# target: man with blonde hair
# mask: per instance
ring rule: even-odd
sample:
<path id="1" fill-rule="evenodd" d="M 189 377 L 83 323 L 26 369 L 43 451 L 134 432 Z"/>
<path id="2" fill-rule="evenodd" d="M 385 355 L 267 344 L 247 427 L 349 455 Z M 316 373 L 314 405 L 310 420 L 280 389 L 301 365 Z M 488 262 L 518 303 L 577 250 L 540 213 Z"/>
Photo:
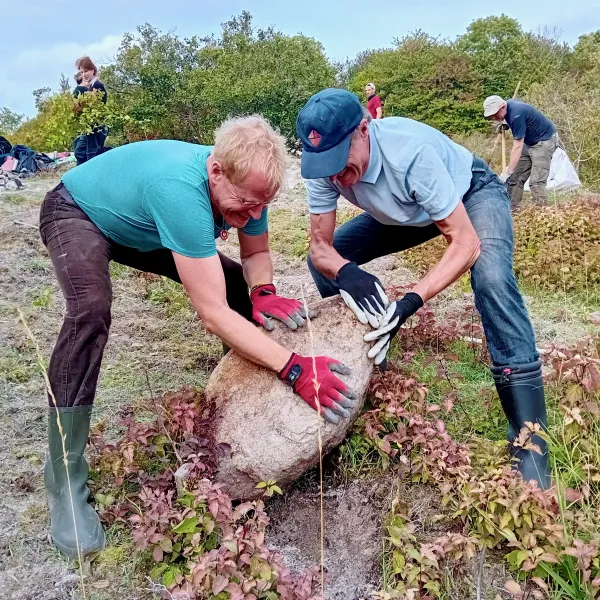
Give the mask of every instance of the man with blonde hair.
<path id="1" fill-rule="evenodd" d="M 286 152 L 283 138 L 259 115 L 226 121 L 216 132 L 214 148 L 170 140 L 145 141 L 121 146 L 65 173 L 60 184 L 46 195 L 40 213 L 40 230 L 66 301 L 66 316 L 51 358 L 48 375 L 57 406 L 51 398 L 48 429 L 50 456 L 45 469 L 45 481 L 49 496 L 51 532 L 55 545 L 71 558 L 78 555 L 73 515 L 77 526 L 79 549 L 84 555 L 102 548 L 105 538 L 97 514 L 88 503 L 87 464 L 83 458 L 99 371 L 111 321 L 112 290 L 108 264 L 112 260 L 140 270 L 162 275 L 182 283 L 206 328 L 239 353 L 278 374 L 308 404 L 316 410 L 316 392 L 326 420 L 336 423 L 354 404 L 352 391 L 333 373 L 348 374 L 349 370 L 336 360 L 326 357 L 311 358 L 294 354 L 264 334 L 251 321 L 272 330 L 276 318 L 292 329 L 303 325 L 306 315 L 299 301 L 278 296 L 272 281 L 272 264 L 268 246 L 267 207 L 279 189 L 285 176 Z M 215 237 L 226 238 L 229 227 L 237 228 L 242 265 L 216 251 Z M 58 421 L 62 423 L 69 460 L 65 467 Z M 72 484 L 73 511 L 68 493 L 67 476 Z"/>

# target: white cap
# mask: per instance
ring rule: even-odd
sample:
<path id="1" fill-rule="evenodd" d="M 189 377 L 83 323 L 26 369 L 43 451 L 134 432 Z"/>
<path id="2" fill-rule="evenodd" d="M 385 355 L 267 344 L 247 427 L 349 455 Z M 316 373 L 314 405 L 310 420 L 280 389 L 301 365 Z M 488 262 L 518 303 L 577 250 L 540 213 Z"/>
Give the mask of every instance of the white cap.
<path id="1" fill-rule="evenodd" d="M 376 89 L 375 84 L 371 82 L 367 83 L 365 87 L 370 87 L 375 91 Z"/>
<path id="2" fill-rule="evenodd" d="M 484 117 L 489 117 L 496 114 L 506 103 L 504 99 L 497 95 L 493 95 L 486 98 L 483 103 L 484 113 Z"/>

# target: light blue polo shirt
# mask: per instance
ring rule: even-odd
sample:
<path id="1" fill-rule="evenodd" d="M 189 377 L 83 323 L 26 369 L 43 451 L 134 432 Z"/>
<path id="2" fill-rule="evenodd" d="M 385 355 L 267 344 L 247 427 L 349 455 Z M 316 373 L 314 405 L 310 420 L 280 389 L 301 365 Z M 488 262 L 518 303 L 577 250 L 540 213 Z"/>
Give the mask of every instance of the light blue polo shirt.
<path id="1" fill-rule="evenodd" d="M 447 218 L 454 210 L 471 185 L 473 154 L 437 130 L 425 124 L 406 118 L 391 117 L 369 122 L 370 156 L 368 168 L 358 183 L 351 187 L 343 187 L 326 178 L 305 180 L 310 214 L 323 214 L 336 210 L 339 195 L 370 214 L 379 222 L 390 225 L 422 226 Z"/>
<path id="2" fill-rule="evenodd" d="M 108 238 L 122 245 L 145 251 L 166 248 L 185 256 L 196 258 L 210 257 L 217 253 L 215 240 L 220 230 L 214 223 L 208 180 L 207 163 L 212 147 L 171 140 L 153 140 L 133 143 L 112 149 L 69 171 L 62 177 L 62 182 L 78 205 Z M 267 208 L 258 220 L 250 219 L 241 231 L 252 237 L 267 232 Z"/>

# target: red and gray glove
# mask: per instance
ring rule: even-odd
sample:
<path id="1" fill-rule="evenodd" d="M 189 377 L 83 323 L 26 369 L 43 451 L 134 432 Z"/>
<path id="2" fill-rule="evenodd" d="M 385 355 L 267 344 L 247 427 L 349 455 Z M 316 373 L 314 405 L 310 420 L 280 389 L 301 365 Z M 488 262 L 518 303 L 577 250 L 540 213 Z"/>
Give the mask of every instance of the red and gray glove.
<path id="1" fill-rule="evenodd" d="M 274 284 L 265 284 L 252 289 L 250 296 L 253 306 L 252 316 L 254 320 L 267 330 L 270 331 L 274 329 L 274 323 L 270 317 L 278 320 L 286 324 L 290 329 L 294 330 L 305 324 L 306 312 L 300 300 L 285 298 L 277 295 Z M 315 316 L 313 312 L 309 311 L 309 319 Z"/>
<path id="2" fill-rule="evenodd" d="M 334 373 L 349 375 L 351 370 L 338 361 L 328 357 L 306 357 L 293 353 L 288 362 L 279 374 L 279 378 L 292 387 L 297 394 L 313 409 L 318 410 L 319 403 L 322 416 L 329 422 L 335 424 L 339 423 L 339 417 L 349 417 L 350 413 L 347 409 L 353 409 L 356 405 L 356 396 L 342 380 L 337 377 Z"/>

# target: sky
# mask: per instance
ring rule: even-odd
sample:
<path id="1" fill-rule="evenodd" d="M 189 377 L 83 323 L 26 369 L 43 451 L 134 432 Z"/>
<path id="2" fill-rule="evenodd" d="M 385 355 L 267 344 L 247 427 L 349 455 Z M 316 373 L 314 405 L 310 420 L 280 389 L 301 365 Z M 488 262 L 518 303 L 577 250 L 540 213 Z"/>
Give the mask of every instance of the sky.
<path id="1" fill-rule="evenodd" d="M 377 0 L 351 0 L 332 2 L 321 0 L 303 0 L 296 2 L 281 0 L 223 0 L 216 2 L 201 0 L 101 0 L 91 3 L 69 0 L 28 0 L 0 27 L 3 49 L 0 55 L 0 105 L 30 116 L 35 114 L 32 90 L 43 87 L 56 89 L 62 72 L 72 79 L 75 58 L 89 54 L 99 66 L 111 61 L 125 32 L 135 32 L 136 26 L 146 22 L 164 31 L 174 31 L 183 37 L 219 33 L 221 23 L 247 9 L 254 17 L 254 26 L 263 28 L 271 25 L 286 34 L 302 33 L 321 41 L 329 58 L 336 60 L 354 57 L 361 50 L 390 46 L 394 39 L 420 28 L 430 34 L 452 39 L 463 33 L 470 22 L 478 18 L 504 13 L 518 20 L 524 29 L 536 31 L 541 27 L 559 28 L 562 41 L 574 44 L 579 35 L 600 29 L 600 0 L 510 0 L 494 3 L 477 0 Z M 0 0 L 0 15 L 4 5 L 14 7 L 14 1 Z"/>

